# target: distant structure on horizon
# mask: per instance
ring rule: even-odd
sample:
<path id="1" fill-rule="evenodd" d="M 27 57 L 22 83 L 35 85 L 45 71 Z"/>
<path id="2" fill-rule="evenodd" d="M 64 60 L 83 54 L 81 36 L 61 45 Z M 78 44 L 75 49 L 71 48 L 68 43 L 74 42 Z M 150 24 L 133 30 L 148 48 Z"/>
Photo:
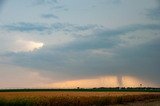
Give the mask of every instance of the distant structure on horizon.
<path id="1" fill-rule="evenodd" d="M 143 84 L 140 84 L 140 86 L 141 88 Z"/>

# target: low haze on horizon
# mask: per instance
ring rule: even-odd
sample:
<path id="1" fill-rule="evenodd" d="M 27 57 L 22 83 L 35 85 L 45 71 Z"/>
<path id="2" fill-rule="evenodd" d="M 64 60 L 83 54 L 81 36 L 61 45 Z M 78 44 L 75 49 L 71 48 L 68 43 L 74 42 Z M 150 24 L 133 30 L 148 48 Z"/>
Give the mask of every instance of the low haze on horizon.
<path id="1" fill-rule="evenodd" d="M 144 87 L 160 87 L 160 28 L 160 0 L 0 0 L 0 88 L 40 88 L 38 87 L 47 88 L 68 88 L 85 87 L 89 88 L 96 87 L 115 87 L 119 86 L 128 87 L 139 87 L 141 83 Z"/>

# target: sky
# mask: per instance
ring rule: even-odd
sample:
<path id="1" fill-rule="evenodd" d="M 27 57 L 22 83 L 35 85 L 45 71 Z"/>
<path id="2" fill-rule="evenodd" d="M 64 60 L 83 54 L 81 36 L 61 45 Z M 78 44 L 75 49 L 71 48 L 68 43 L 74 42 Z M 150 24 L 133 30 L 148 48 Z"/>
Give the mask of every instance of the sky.
<path id="1" fill-rule="evenodd" d="M 0 0 L 0 88 L 70 88 L 81 87 L 85 88 L 96 87 L 138 87 L 141 85 L 147 87 L 160 87 L 160 28 L 160 0 Z"/>

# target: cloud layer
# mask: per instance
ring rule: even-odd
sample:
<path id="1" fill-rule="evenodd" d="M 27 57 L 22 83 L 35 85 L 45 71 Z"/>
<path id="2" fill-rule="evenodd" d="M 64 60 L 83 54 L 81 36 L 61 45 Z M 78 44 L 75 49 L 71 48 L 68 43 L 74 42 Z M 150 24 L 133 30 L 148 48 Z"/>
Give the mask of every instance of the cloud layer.
<path id="1" fill-rule="evenodd" d="M 96 82 L 89 87 L 97 86 L 118 86 L 124 84 L 124 86 L 139 86 L 139 83 L 143 83 L 147 86 L 153 86 L 160 87 L 159 71 L 160 67 L 159 65 L 160 61 L 160 30 L 159 32 L 160 26 L 158 17 L 159 4 L 159 0 L 143 0 L 140 2 L 137 0 L 133 1 L 131 0 L 127 1 L 121 0 L 110 0 L 108 1 L 104 0 L 72 1 L 68 2 L 61 0 L 39 0 L 35 2 L 31 0 L 18 2 L 20 0 L 16 0 L 15 2 L 10 1 L 5 5 L 0 18 L 2 22 L 0 25 L 1 30 L 0 31 L 0 55 L 1 75 L 9 76 L 15 72 L 14 78 L 21 79 L 23 80 L 16 82 L 20 84 L 15 84 L 7 77 L 5 78 L 0 76 L 4 81 L 8 81 L 9 83 L 5 85 L 0 83 L 4 87 L 12 87 L 14 86 L 25 87 L 22 82 L 29 84 L 33 78 L 29 79 L 30 75 L 37 78 L 35 86 L 53 87 L 65 87 L 62 85 L 69 85 L 66 87 L 73 87 L 72 84 L 76 83 L 81 86 L 88 87 L 82 83 L 90 84 L 87 82 Z M 111 80 L 115 83 L 106 85 L 101 83 L 101 80 Z M 24 79 L 19 76 L 24 76 L 30 82 L 24 82 Z M 18 14 L 5 14 L 8 12 L 16 13 Z M 12 68 L 14 72 L 10 72 Z M 119 80 L 123 78 L 123 82 Z M 128 79 L 132 82 L 127 82 Z M 135 9 L 135 4 L 137 8 Z"/>

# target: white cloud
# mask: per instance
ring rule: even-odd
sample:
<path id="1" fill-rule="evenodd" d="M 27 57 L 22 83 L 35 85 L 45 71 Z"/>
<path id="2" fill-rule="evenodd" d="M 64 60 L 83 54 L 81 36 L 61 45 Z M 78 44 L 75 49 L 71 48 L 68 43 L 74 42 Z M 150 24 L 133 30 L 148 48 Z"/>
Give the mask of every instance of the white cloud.
<path id="1" fill-rule="evenodd" d="M 65 45 L 66 44 L 73 41 L 74 39 L 74 37 L 73 36 L 65 35 L 66 34 L 62 32 L 58 32 L 53 34 L 41 35 L 38 33 L 30 32 L 32 33 L 27 33 L 15 31 L 15 32 L 3 30 L 1 30 L 0 33 L 1 33 L 0 36 L 1 42 L 0 49 L 0 53 L 11 52 L 33 52 L 33 51 L 41 48 L 45 46 L 50 46 L 54 48 L 55 48 L 61 45 Z"/>
<path id="2" fill-rule="evenodd" d="M 12 32 L 4 30 L 1 30 L 0 33 L 1 33 L 0 37 L 1 41 L 0 49 L 0 53 L 11 52 L 31 52 L 37 49 L 39 49 L 43 47 L 44 46 L 44 42 L 41 41 L 44 41 L 39 38 L 37 37 L 36 36 L 37 35 L 31 34 L 34 35 L 34 36 L 30 37 L 32 36 L 28 36 L 32 33 L 27 34 L 27 33 L 16 32 Z"/>
<path id="3" fill-rule="evenodd" d="M 39 49 L 43 47 L 44 45 L 44 43 L 40 42 L 31 41 L 23 40 L 17 40 L 14 48 L 13 49 L 14 52 L 31 52 L 37 49 Z"/>

